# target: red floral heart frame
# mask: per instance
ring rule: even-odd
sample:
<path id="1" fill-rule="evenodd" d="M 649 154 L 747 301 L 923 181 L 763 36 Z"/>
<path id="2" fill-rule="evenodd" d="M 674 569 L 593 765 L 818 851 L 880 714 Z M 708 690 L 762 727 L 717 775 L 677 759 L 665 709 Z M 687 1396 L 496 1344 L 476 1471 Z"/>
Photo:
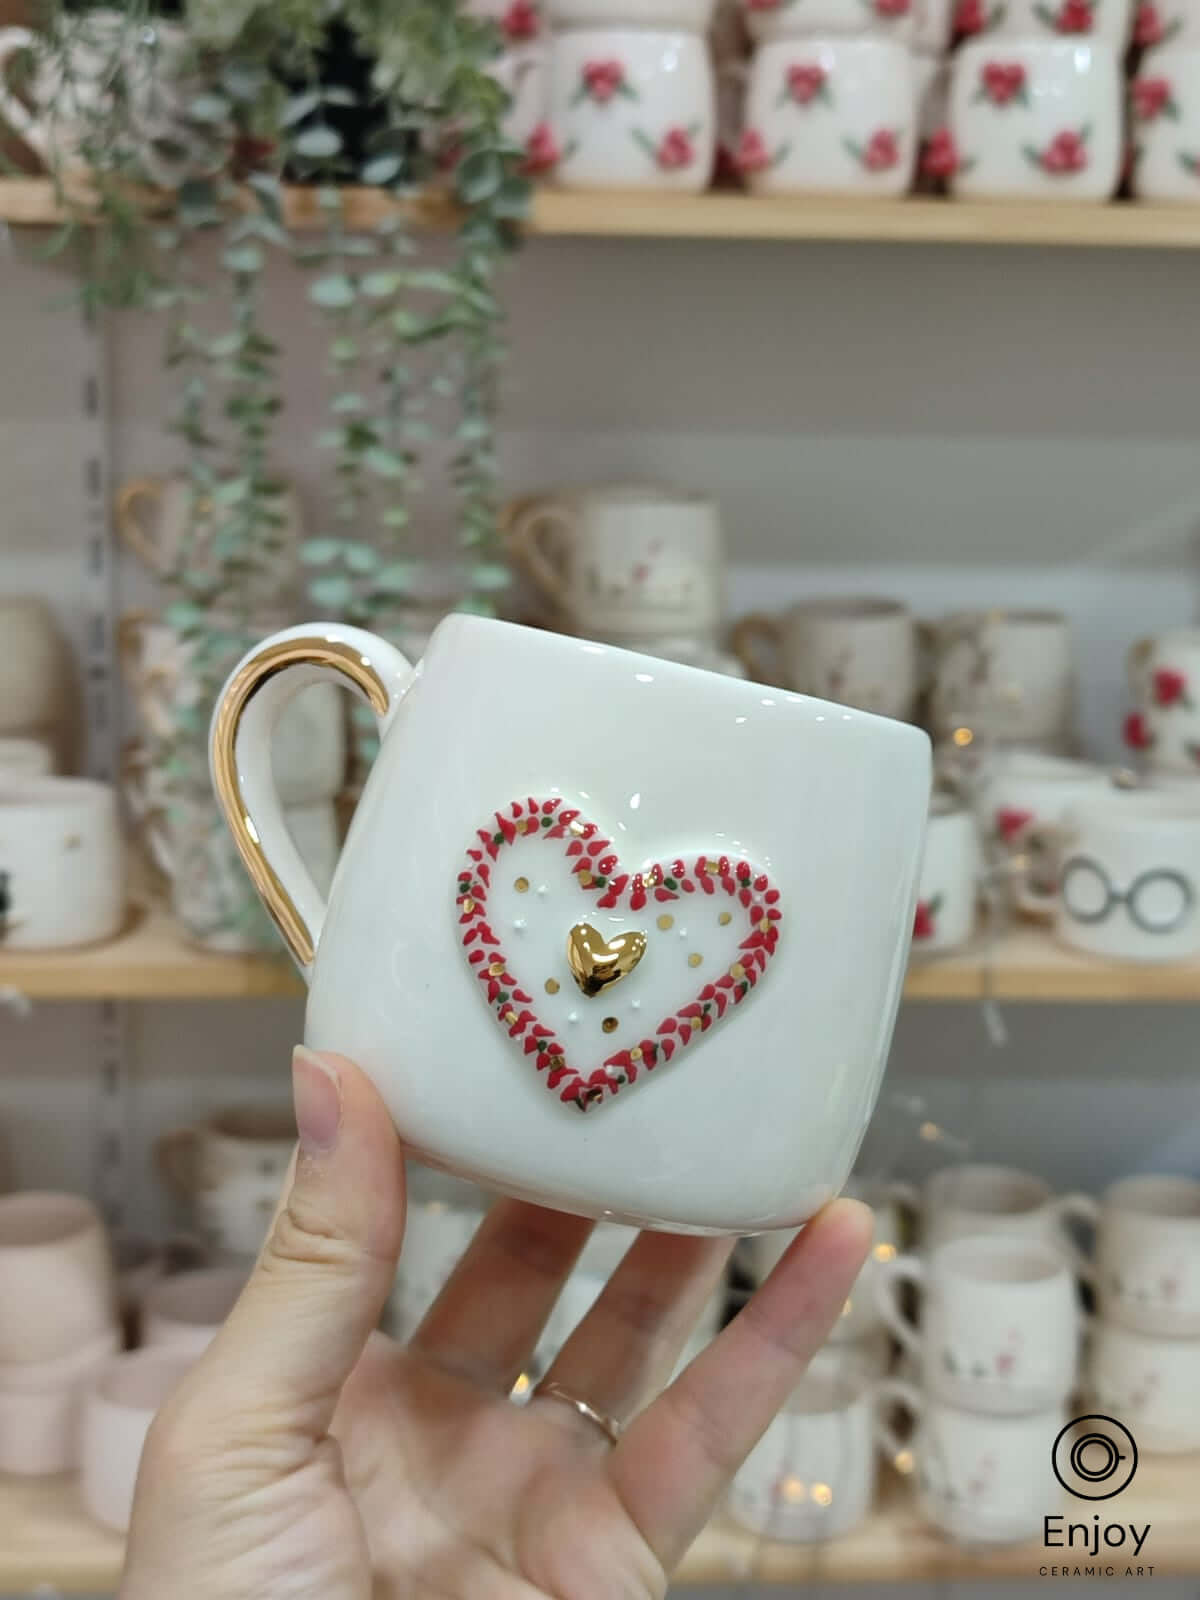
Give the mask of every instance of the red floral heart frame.
<path id="1" fill-rule="evenodd" d="M 479 832 L 458 875 L 456 901 L 462 946 L 497 1020 L 531 1058 L 552 1094 L 584 1112 L 611 1099 L 623 1088 L 685 1048 L 738 1007 L 765 973 L 778 945 L 782 915 L 779 890 L 749 862 L 714 853 L 659 863 L 640 873 L 624 872 L 610 840 L 577 809 L 566 806 L 562 798 L 541 799 L 516 800 Z M 581 892 L 594 896 L 596 909 L 640 911 L 647 906 L 698 897 L 727 896 L 732 914 L 745 916 L 745 935 L 737 944 L 737 957 L 718 979 L 706 982 L 689 1002 L 660 1020 L 653 1033 L 617 1049 L 592 1071 L 574 1064 L 559 1037 L 537 1015 L 532 994 L 524 987 L 489 920 L 489 894 L 493 887 L 492 866 L 509 846 L 532 835 L 556 844 L 574 864 L 571 871 Z"/>

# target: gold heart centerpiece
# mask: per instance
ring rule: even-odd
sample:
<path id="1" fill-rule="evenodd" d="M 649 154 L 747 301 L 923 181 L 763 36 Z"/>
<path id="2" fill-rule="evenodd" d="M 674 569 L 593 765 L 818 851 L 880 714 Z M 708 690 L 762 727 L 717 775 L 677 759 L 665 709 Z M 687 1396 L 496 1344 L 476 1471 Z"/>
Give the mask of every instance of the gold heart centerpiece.
<path id="1" fill-rule="evenodd" d="M 713 1028 L 726 1028 L 772 965 L 782 926 L 781 892 L 759 864 L 716 850 L 678 850 L 625 867 L 612 836 L 559 795 L 515 799 L 478 828 L 457 874 L 454 909 L 464 960 L 496 1022 L 554 1097 L 584 1113 L 606 1103 L 629 1086 L 645 1081 L 676 1057 L 693 1053 Z"/>
<path id="2" fill-rule="evenodd" d="M 573 978 L 584 995 L 592 999 L 632 973 L 644 956 L 647 946 L 646 935 L 635 930 L 606 939 L 590 924 L 583 922 L 575 925 L 569 932 L 567 942 L 567 960 Z"/>

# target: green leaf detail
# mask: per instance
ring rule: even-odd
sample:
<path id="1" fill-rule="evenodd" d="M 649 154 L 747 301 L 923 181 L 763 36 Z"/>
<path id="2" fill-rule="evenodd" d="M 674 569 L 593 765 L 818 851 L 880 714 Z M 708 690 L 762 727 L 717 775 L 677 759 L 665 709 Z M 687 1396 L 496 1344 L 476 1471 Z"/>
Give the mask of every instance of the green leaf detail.
<path id="1" fill-rule="evenodd" d="M 344 575 L 332 574 L 314 579 L 309 590 L 312 601 L 319 606 L 329 607 L 336 611 L 343 609 L 351 600 L 354 591 L 352 581 Z"/>
<path id="2" fill-rule="evenodd" d="M 351 279 L 344 274 L 333 274 L 315 280 L 309 287 L 308 294 L 311 303 L 325 309 L 343 309 L 355 303 L 357 292 Z"/>
<path id="3" fill-rule="evenodd" d="M 336 156 L 342 150 L 342 141 L 340 135 L 332 128 L 326 125 L 317 125 L 300 133 L 294 141 L 293 148 L 298 155 L 307 159 L 326 159 Z"/>

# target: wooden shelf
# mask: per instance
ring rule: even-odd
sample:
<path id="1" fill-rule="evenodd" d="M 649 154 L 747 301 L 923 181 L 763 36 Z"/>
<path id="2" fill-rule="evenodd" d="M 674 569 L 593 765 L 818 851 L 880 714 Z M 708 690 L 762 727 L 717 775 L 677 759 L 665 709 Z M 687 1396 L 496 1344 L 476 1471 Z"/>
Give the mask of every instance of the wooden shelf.
<path id="1" fill-rule="evenodd" d="M 0 989 L 13 989 L 35 1000 L 80 1001 L 104 998 L 155 1001 L 285 996 L 303 993 L 302 984 L 285 956 L 215 954 L 189 944 L 165 910 L 155 906 L 132 912 L 128 931 L 110 943 L 76 951 L 0 953 Z M 906 979 L 906 999 L 919 1002 L 969 1002 L 992 998 L 1006 1001 L 1105 1003 L 1200 1003 L 1200 962 L 1167 966 L 1121 965 L 1090 959 L 1060 948 L 1045 930 L 1021 927 L 990 940 L 981 939 L 966 953 L 915 960 Z"/>
<path id="2" fill-rule="evenodd" d="M 738 192 L 715 191 L 695 196 L 648 191 L 575 191 L 537 190 L 528 229 L 534 235 L 559 236 L 837 241 L 1160 249 L 1200 249 L 1200 206 L 1124 203 L 1103 204 L 1011 202 L 959 202 L 923 197 L 886 201 L 817 197 L 754 197 Z M 22 226 L 52 226 L 64 220 L 49 179 L 11 178 L 0 180 L 0 220 Z M 395 202 L 382 191 L 350 186 L 343 191 L 345 221 L 352 230 L 369 231 L 395 207 Z M 290 187 L 285 190 L 285 211 L 289 225 L 300 229 L 321 226 L 323 218 L 313 189 Z M 406 203 L 406 208 L 423 226 L 452 226 L 456 212 L 443 195 L 431 194 Z"/>
<path id="3" fill-rule="evenodd" d="M 677 1585 L 852 1583 L 993 1578 L 1038 1579 L 1041 1566 L 1066 1559 L 1068 1551 L 1046 1551 L 1040 1543 L 972 1550 L 949 1543 L 922 1523 L 905 1483 L 888 1472 L 882 1484 L 880 1502 L 867 1523 L 846 1538 L 819 1545 L 784 1544 L 755 1538 L 720 1515 L 699 1537 L 675 1578 Z M 82 1509 L 74 1478 L 26 1479 L 0 1476 L 0 1593 L 21 1593 L 45 1584 L 65 1594 L 101 1594 L 115 1590 L 123 1558 L 123 1539 L 94 1524 Z M 1159 1577 L 1200 1575 L 1200 1534 L 1193 1507 L 1200 1488 L 1200 1456 L 1143 1458 L 1134 1482 L 1122 1496 L 1112 1520 L 1152 1524 L 1140 1558 Z M 1119 1575 L 1125 1567 L 1118 1551 L 1111 1557 Z"/>

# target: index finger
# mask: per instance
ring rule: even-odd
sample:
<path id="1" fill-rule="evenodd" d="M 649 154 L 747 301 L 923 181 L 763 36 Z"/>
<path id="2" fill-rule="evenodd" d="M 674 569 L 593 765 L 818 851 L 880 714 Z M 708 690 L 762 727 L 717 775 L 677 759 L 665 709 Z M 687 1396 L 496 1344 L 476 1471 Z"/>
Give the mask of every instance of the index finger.
<path id="1" fill-rule="evenodd" d="M 874 1223 L 870 1209 L 855 1200 L 835 1200 L 802 1230 L 764 1285 L 742 1311 L 658 1399 L 629 1426 L 607 1461 L 620 1501 L 665 1569 L 670 1571 L 700 1531 L 735 1472 L 789 1396 L 838 1317 L 870 1247 Z"/>

